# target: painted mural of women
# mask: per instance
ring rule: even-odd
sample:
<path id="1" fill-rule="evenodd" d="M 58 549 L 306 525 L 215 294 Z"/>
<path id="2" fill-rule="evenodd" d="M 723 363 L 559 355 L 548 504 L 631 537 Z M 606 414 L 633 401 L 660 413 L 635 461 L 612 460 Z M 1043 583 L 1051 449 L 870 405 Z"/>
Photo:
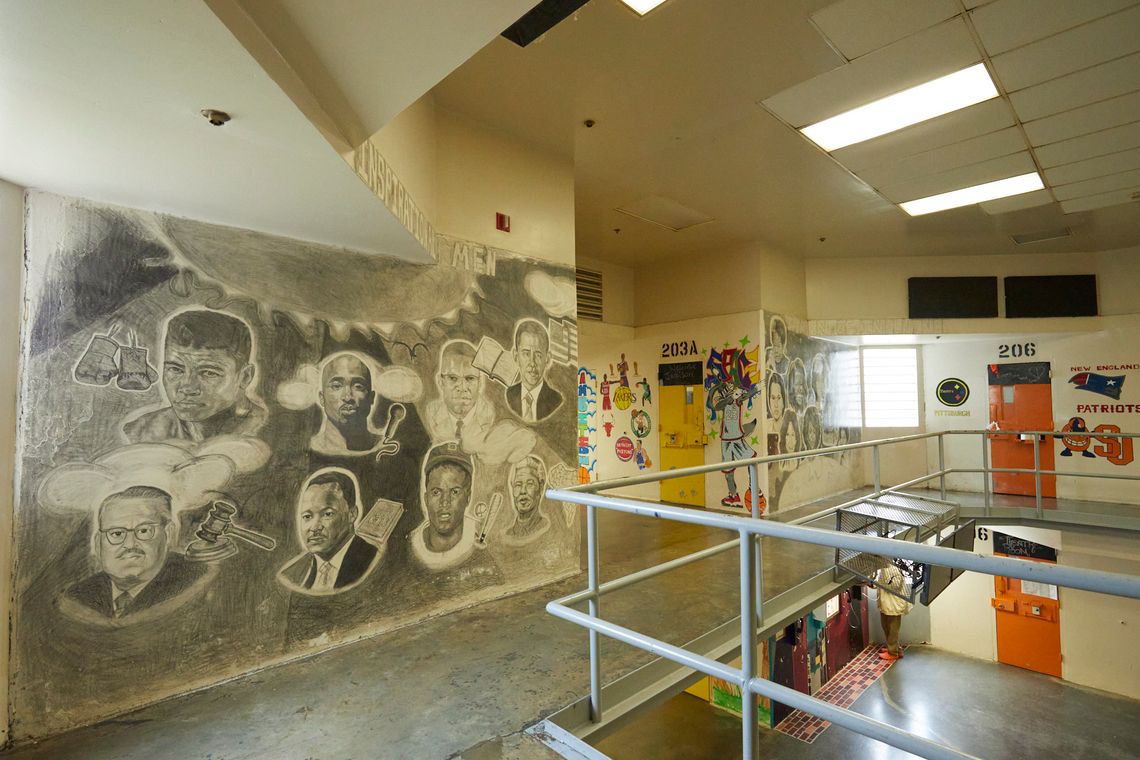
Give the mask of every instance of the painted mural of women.
<path id="1" fill-rule="evenodd" d="M 794 453 L 803 450 L 799 418 L 794 411 L 789 409 L 783 415 L 780 425 L 780 452 L 784 454 Z M 790 471 L 796 469 L 799 464 L 799 460 L 788 460 L 782 463 L 783 469 Z"/>

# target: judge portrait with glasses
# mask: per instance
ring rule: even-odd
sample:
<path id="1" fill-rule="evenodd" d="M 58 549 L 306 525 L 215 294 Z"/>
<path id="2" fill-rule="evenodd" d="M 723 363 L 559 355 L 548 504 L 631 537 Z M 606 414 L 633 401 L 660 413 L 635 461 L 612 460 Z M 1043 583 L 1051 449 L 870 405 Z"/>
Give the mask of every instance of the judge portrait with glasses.
<path id="1" fill-rule="evenodd" d="M 70 588 L 65 594 L 68 599 L 105 618 L 124 618 L 152 609 L 189 591 L 206 572 L 204 564 L 189 561 L 175 550 L 179 525 L 172 514 L 171 497 L 166 491 L 150 486 L 133 486 L 106 497 L 99 506 L 91 539 L 91 554 L 97 571 Z"/>

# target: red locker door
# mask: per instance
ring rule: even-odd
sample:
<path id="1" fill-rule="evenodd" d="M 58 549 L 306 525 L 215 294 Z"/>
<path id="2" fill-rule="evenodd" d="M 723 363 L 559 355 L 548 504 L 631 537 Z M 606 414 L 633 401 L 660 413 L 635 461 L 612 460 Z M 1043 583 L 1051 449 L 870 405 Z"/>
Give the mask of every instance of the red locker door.
<path id="1" fill-rule="evenodd" d="M 996 423 L 999 430 L 1053 430 L 1052 406 L 1049 362 L 1034 362 L 1017 364 L 990 364 L 989 369 L 989 415 L 991 423 Z M 1034 465 L 1034 446 L 1032 438 L 1022 438 L 1017 435 L 996 435 L 990 437 L 992 467 L 998 468 L 1021 468 L 1032 469 Z M 993 492 L 1031 496 L 1035 495 L 1035 482 L 1032 474 L 994 473 L 993 478 Z M 1046 437 L 1038 443 L 1041 470 L 1054 470 L 1054 455 L 1052 437 Z M 1042 497 L 1056 497 L 1056 476 L 1042 476 Z"/>

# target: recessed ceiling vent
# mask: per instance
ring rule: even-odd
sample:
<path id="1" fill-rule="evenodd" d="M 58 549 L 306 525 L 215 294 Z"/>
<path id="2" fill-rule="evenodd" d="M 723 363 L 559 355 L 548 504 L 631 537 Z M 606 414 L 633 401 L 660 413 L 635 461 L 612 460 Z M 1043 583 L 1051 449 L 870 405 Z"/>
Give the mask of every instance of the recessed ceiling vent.
<path id="1" fill-rule="evenodd" d="M 678 202 L 662 196 L 649 196 L 616 208 L 616 211 L 671 230 L 675 232 L 711 222 L 715 219 L 703 213 L 685 206 Z"/>
<path id="2" fill-rule="evenodd" d="M 579 320 L 586 319 L 598 321 L 603 321 L 603 287 L 602 272 L 578 267 L 576 271 L 577 305 L 577 315 Z"/>
<path id="3" fill-rule="evenodd" d="M 1018 245 L 1023 245 L 1068 237 L 1072 235 L 1071 229 L 1067 227 L 1063 228 L 1011 235 L 1013 242 Z"/>

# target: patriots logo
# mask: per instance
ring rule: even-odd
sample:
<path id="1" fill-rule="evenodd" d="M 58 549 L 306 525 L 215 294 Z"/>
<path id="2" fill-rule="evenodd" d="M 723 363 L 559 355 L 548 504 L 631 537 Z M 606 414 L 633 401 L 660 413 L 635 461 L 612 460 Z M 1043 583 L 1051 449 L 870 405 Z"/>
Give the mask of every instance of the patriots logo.
<path id="1" fill-rule="evenodd" d="M 1118 400 L 1121 398 L 1122 386 L 1127 376 L 1122 375 L 1116 376 L 1109 376 L 1088 372 L 1081 372 L 1070 378 L 1069 383 L 1074 384 L 1077 389 L 1089 391 Z"/>

